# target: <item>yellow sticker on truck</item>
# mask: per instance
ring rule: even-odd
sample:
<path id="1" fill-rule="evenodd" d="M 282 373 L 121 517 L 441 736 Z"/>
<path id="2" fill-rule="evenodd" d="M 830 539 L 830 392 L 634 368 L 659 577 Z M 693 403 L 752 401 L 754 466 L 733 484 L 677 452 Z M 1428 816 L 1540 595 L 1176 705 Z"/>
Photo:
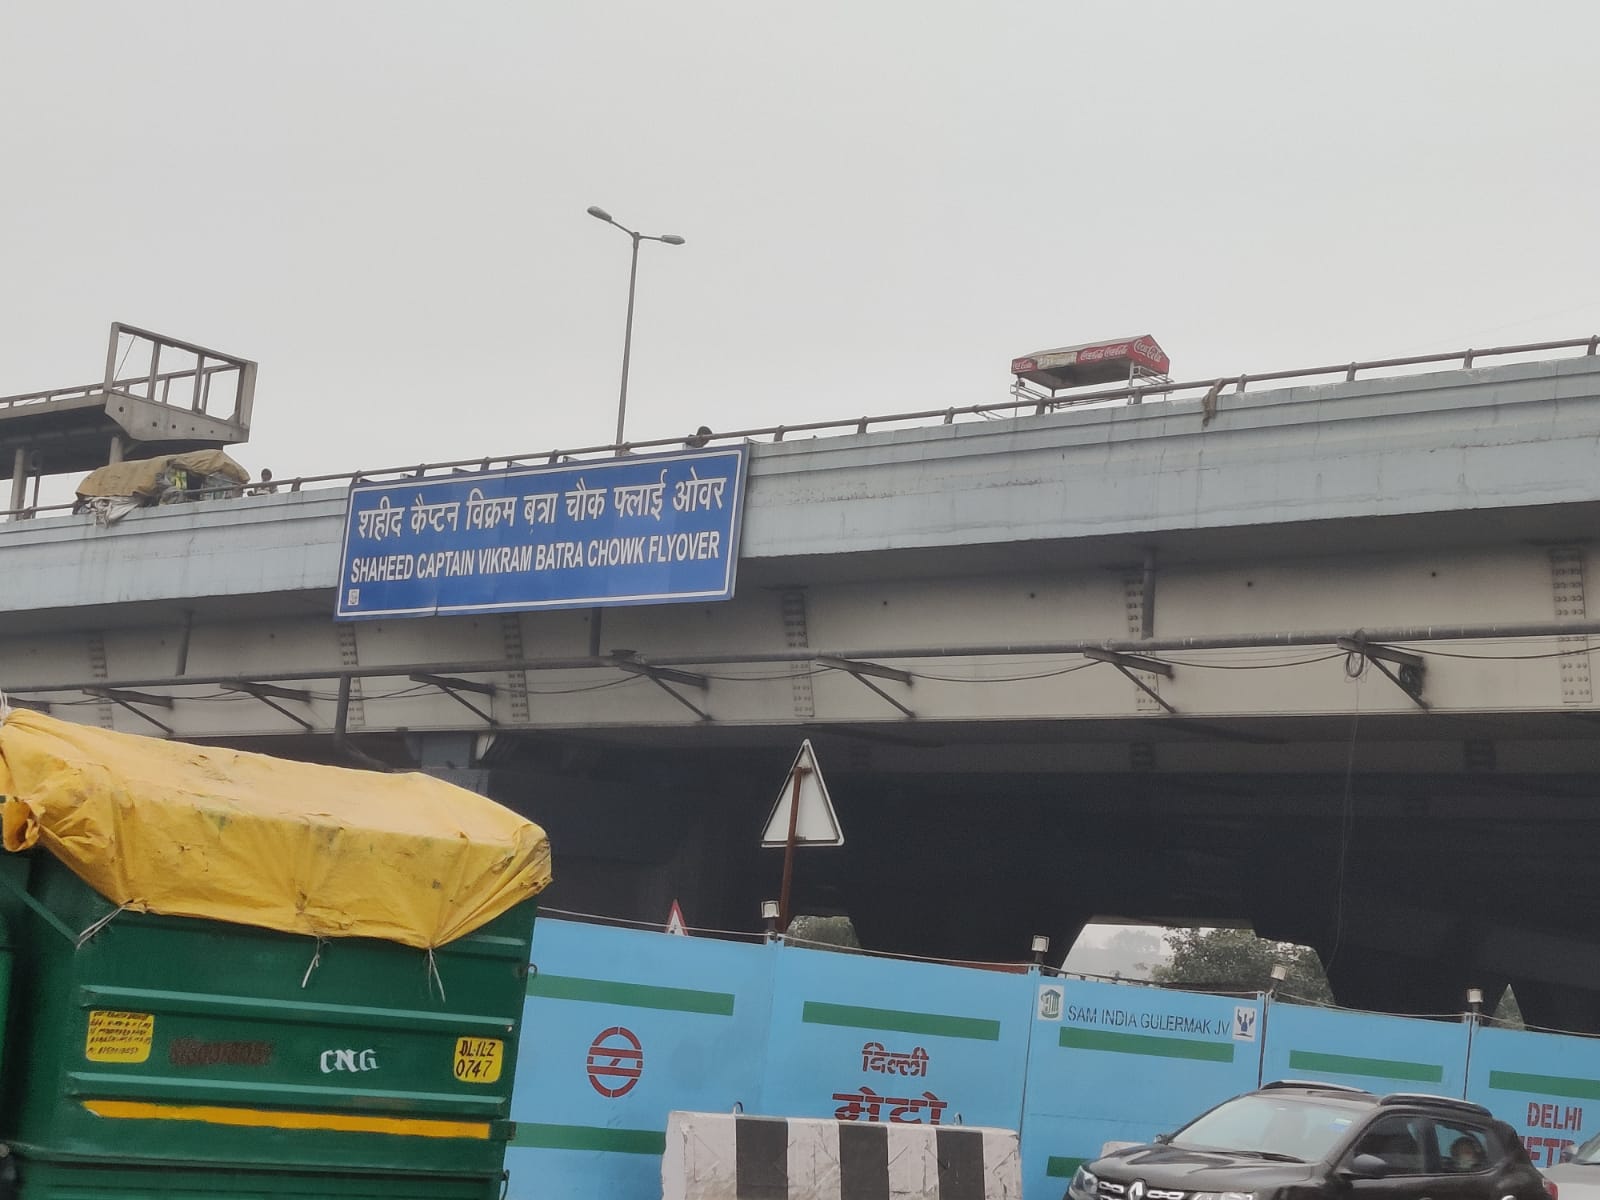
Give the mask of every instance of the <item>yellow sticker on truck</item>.
<path id="1" fill-rule="evenodd" d="M 90 1062 L 136 1064 L 148 1061 L 152 1047 L 155 1019 L 153 1014 L 112 1010 L 91 1010 L 88 1015 L 88 1027 L 85 1051 L 85 1058 Z"/>
<path id="2" fill-rule="evenodd" d="M 460 1083 L 491 1084 L 497 1082 L 501 1075 L 504 1057 L 504 1042 L 497 1039 L 465 1037 L 457 1039 L 454 1060 L 454 1076 Z"/>

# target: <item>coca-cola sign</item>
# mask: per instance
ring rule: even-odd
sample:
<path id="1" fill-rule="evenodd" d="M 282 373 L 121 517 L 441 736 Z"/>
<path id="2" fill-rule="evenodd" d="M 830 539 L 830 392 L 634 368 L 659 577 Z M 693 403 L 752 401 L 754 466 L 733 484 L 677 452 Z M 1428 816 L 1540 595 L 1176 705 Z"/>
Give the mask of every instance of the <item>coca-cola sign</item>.
<path id="1" fill-rule="evenodd" d="M 1151 336 L 1142 335 L 1134 338 L 1064 347 L 1011 359 L 1011 370 L 1014 375 L 1032 377 L 1039 373 L 1057 377 L 1054 382 L 1069 386 L 1113 380 L 1124 367 L 1135 367 L 1159 374 L 1166 374 L 1170 366 L 1170 360 Z"/>
<path id="2" fill-rule="evenodd" d="M 1131 343 L 1123 342 L 1109 344 L 1085 347 L 1077 353 L 1077 362 L 1086 364 L 1100 362 L 1107 359 L 1128 357 Z"/>
<path id="3" fill-rule="evenodd" d="M 1162 349 L 1149 337 L 1142 337 L 1133 341 L 1132 348 L 1133 356 L 1140 360 L 1146 365 L 1164 374 L 1170 367 L 1170 361 Z"/>

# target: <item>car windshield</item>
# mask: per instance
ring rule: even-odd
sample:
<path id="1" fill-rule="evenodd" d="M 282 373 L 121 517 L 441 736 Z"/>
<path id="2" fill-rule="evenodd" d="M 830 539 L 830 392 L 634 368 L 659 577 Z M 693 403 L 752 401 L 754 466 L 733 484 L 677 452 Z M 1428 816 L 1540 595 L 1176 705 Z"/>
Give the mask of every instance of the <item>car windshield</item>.
<path id="1" fill-rule="evenodd" d="M 1595 1165 L 1600 1166 L 1600 1135 L 1596 1135 L 1575 1148 L 1571 1161 L 1583 1165 Z"/>
<path id="2" fill-rule="evenodd" d="M 1175 1133 L 1169 1143 L 1179 1148 L 1224 1150 L 1256 1154 L 1269 1158 L 1314 1161 L 1324 1158 L 1351 1127 L 1356 1115 L 1348 1104 L 1285 1094 L 1253 1094 L 1226 1102 Z"/>

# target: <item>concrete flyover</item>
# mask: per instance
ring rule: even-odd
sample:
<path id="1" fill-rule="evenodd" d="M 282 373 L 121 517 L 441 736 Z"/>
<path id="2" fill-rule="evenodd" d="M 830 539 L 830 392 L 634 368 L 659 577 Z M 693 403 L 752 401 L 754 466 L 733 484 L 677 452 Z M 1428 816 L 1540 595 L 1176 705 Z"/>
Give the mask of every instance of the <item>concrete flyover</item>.
<path id="1" fill-rule="evenodd" d="M 1531 1022 L 1600 1030 L 1600 874 L 1592 871 L 1600 772 L 1586 577 L 1600 497 L 1600 359 L 1588 355 L 1348 382 L 753 445 L 737 599 L 719 603 L 574 612 L 333 623 L 345 489 L 331 486 L 143 510 L 108 528 L 68 515 L 0 526 L 0 687 L 74 719 L 339 760 L 359 757 L 447 772 L 538 814 L 552 829 L 563 866 L 552 904 L 658 920 L 677 897 L 693 924 L 749 927 L 778 870 L 754 842 L 799 738 L 813 737 L 848 836 L 843 850 L 804 855 L 797 880 L 802 908 L 849 911 L 870 944 L 931 954 L 1021 956 L 1035 931 L 1064 943 L 1089 918 L 1232 921 L 1318 947 L 1345 1002 L 1401 1012 L 1459 1012 L 1465 987 L 1514 983 Z"/>

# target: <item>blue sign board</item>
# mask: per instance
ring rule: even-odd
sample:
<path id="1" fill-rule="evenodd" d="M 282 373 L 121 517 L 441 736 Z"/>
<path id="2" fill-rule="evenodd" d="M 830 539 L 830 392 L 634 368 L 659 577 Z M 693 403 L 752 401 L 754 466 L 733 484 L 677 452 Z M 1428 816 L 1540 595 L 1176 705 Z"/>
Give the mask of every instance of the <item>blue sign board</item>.
<path id="1" fill-rule="evenodd" d="M 359 485 L 350 489 L 336 618 L 404 617 L 719 600 L 733 597 L 747 455 L 743 446 L 673 454 L 587 461 L 553 466 Z"/>

